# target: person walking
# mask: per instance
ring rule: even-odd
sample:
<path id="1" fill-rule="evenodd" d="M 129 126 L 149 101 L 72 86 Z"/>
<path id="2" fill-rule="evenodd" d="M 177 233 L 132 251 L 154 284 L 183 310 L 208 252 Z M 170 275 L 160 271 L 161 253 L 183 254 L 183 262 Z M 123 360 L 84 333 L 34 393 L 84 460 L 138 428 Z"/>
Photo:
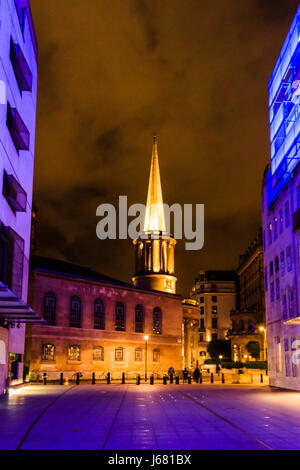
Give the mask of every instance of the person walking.
<path id="1" fill-rule="evenodd" d="M 175 371 L 173 367 L 174 366 L 170 366 L 168 370 L 168 374 L 170 381 L 170 383 L 173 383 L 173 379 Z"/>
<path id="2" fill-rule="evenodd" d="M 183 371 L 183 383 L 186 383 L 188 379 L 188 370 L 185 368 Z"/>
<path id="3" fill-rule="evenodd" d="M 196 367 L 193 374 L 193 378 L 196 383 L 199 383 L 200 373 L 200 371 L 198 367 Z"/>

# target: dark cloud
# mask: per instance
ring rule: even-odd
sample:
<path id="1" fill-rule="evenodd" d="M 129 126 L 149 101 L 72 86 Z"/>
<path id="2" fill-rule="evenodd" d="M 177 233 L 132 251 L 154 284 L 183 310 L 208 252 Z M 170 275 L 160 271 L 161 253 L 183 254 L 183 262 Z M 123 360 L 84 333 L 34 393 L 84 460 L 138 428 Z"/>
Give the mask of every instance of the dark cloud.
<path id="1" fill-rule="evenodd" d="M 32 9 L 39 45 L 39 78 L 34 200 L 38 210 L 38 232 L 37 249 L 40 254 L 62 257 L 127 281 L 134 272 L 134 251 L 131 241 L 99 241 L 96 237 L 96 208 L 102 201 L 116 204 L 119 195 L 128 194 L 129 204 L 146 201 L 153 132 L 157 131 L 164 199 L 169 203 L 205 203 L 205 248 L 199 252 L 184 251 L 184 242 L 177 242 L 176 259 L 179 291 L 186 294 L 199 269 L 235 268 L 240 254 L 256 234 L 260 221 L 260 194 L 262 174 L 269 155 L 267 88 L 268 81 L 298 5 L 298 1 L 221 0 L 113 0 L 72 0 L 31 0 Z"/>

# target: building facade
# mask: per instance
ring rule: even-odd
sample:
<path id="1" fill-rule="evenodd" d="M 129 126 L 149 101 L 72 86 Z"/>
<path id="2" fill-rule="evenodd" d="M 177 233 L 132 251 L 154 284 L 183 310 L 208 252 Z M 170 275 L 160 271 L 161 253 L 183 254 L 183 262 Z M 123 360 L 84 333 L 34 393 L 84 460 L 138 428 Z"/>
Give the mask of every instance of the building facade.
<path id="1" fill-rule="evenodd" d="M 265 333 L 266 333 L 265 316 L 264 277 L 264 268 L 262 238 L 262 233 L 260 228 L 258 236 L 252 242 L 246 251 L 240 256 L 237 270 L 239 290 L 238 295 L 237 309 L 231 312 L 231 329 L 228 335 L 231 339 L 232 357 L 234 361 L 239 361 L 244 362 L 250 360 L 266 360 L 267 355 Z"/>
<path id="2" fill-rule="evenodd" d="M 8 378 L 12 384 L 21 382 L 23 375 L 23 362 L 25 331 L 24 322 L 34 320 L 35 316 L 31 309 L 26 305 L 28 284 L 32 195 L 34 160 L 37 87 L 37 44 L 28 0 L 1 0 L 0 5 L 0 395 L 7 388 Z"/>
<path id="3" fill-rule="evenodd" d="M 266 316 L 270 385 L 300 390 L 300 356 L 298 351 L 300 343 L 300 292 L 299 288 L 300 260 L 300 176 L 299 168 L 300 156 L 299 146 L 300 130 L 300 116 L 299 112 L 300 98 L 299 78 L 300 74 L 300 9 L 298 9 L 269 82 L 269 96 L 271 155 L 271 160 L 264 173 L 262 193 L 262 213 L 264 256 L 264 266 L 266 301 Z"/>
<path id="4" fill-rule="evenodd" d="M 132 284 L 127 284 L 93 272 L 88 269 L 58 261 L 35 257 L 33 262 L 30 288 L 32 305 L 43 318 L 47 321 L 47 325 L 30 325 L 27 330 L 26 365 L 28 376 L 32 378 L 46 372 L 49 378 L 56 379 L 60 371 L 71 377 L 75 372 L 80 372 L 89 379 L 94 371 L 97 378 L 103 379 L 109 371 L 113 378 L 120 378 L 122 371 L 130 378 L 142 373 L 161 375 L 166 373 L 171 365 L 177 371 L 182 369 L 184 357 L 182 323 L 183 313 L 182 298 L 176 294 L 176 282 L 174 262 L 175 241 L 171 235 L 166 233 L 164 216 L 156 137 L 153 146 L 144 230 L 134 242 L 136 257 L 136 269 Z"/>
<path id="5" fill-rule="evenodd" d="M 200 310 L 200 323 L 198 332 L 199 350 L 199 357 L 200 363 L 203 363 L 207 357 L 207 347 L 210 340 L 223 339 L 227 337 L 227 333 L 231 326 L 230 312 L 236 308 L 237 286 L 237 277 L 235 271 L 200 271 L 198 276 L 195 281 L 191 293 L 191 298 L 196 300 L 199 304 Z"/>
<path id="6" fill-rule="evenodd" d="M 89 269 L 63 262 L 35 257 L 32 265 L 31 288 L 31 306 L 47 321 L 47 325 L 34 324 L 27 327 L 26 354 L 25 366 L 30 378 L 34 379 L 45 372 L 51 380 L 58 379 L 60 371 L 70 378 L 77 372 L 81 372 L 89 380 L 93 371 L 98 379 L 104 379 L 108 371 L 112 374 L 112 378 L 119 378 L 124 371 L 127 377 L 134 377 L 137 373 L 144 374 L 146 366 L 148 374 L 153 373 L 160 376 L 165 373 L 171 365 L 178 371 L 182 366 L 182 305 L 180 296 L 153 291 L 146 291 L 93 272 Z M 147 359 L 145 337 L 147 337 Z"/>

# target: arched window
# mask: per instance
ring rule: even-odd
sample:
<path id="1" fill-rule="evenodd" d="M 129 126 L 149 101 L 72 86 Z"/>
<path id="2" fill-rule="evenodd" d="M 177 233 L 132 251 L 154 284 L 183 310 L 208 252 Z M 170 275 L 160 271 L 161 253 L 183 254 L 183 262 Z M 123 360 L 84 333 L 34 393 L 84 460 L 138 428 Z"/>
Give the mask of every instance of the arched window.
<path id="1" fill-rule="evenodd" d="M 97 329 L 105 329 L 105 309 L 103 301 L 100 299 L 96 299 L 94 305 L 94 328 Z"/>
<path id="2" fill-rule="evenodd" d="M 71 297 L 70 306 L 70 327 L 79 328 L 81 327 L 81 301 L 79 297 L 77 296 L 73 296 Z"/>
<path id="3" fill-rule="evenodd" d="M 142 362 L 143 358 L 143 349 L 141 348 L 136 348 L 135 351 L 135 361 L 138 362 Z"/>
<path id="4" fill-rule="evenodd" d="M 80 361 L 80 347 L 77 345 L 70 345 L 68 349 L 68 360 L 79 361 Z"/>
<path id="5" fill-rule="evenodd" d="M 160 349 L 157 348 L 153 350 L 153 362 L 159 362 L 160 360 Z"/>
<path id="6" fill-rule="evenodd" d="M 47 320 L 48 324 L 51 325 L 55 325 L 56 323 L 56 297 L 54 293 L 52 292 L 48 292 L 44 295 L 43 308 L 43 316 L 45 320 Z"/>
<path id="7" fill-rule="evenodd" d="M 42 361 L 54 361 L 55 359 L 55 346 L 51 344 L 43 344 L 42 347 Z"/>
<path id="8" fill-rule="evenodd" d="M 159 307 L 155 307 L 153 311 L 153 333 L 156 334 L 161 334 L 162 332 L 162 313 L 160 308 Z"/>
<path id="9" fill-rule="evenodd" d="M 117 302 L 116 305 L 116 320 L 115 329 L 118 331 L 125 331 L 125 305 L 121 302 Z"/>
<path id="10" fill-rule="evenodd" d="M 142 305 L 138 304 L 135 308 L 135 332 L 143 333 L 144 331 L 144 309 Z"/>
<path id="11" fill-rule="evenodd" d="M 104 361 L 104 348 L 101 346 L 96 346 L 95 348 L 94 346 L 93 356 L 93 360 L 96 361 Z"/>
<path id="12" fill-rule="evenodd" d="M 124 359 L 124 348 L 122 347 L 117 347 L 119 348 L 115 348 L 115 361 L 123 361 Z"/>

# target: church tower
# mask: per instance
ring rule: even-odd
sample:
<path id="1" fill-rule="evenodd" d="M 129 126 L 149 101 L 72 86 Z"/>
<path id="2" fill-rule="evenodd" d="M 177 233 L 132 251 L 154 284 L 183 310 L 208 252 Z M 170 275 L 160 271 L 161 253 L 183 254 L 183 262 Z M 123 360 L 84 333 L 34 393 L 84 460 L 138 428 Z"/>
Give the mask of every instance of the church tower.
<path id="1" fill-rule="evenodd" d="M 176 278 L 174 272 L 174 252 L 176 241 L 171 234 L 166 231 L 162 192 L 159 166 L 156 135 L 154 136 L 147 201 L 145 217 L 143 230 L 138 239 L 134 240 L 136 260 L 136 271 L 132 280 L 134 285 L 141 288 L 155 290 L 172 293 L 176 293 Z"/>

